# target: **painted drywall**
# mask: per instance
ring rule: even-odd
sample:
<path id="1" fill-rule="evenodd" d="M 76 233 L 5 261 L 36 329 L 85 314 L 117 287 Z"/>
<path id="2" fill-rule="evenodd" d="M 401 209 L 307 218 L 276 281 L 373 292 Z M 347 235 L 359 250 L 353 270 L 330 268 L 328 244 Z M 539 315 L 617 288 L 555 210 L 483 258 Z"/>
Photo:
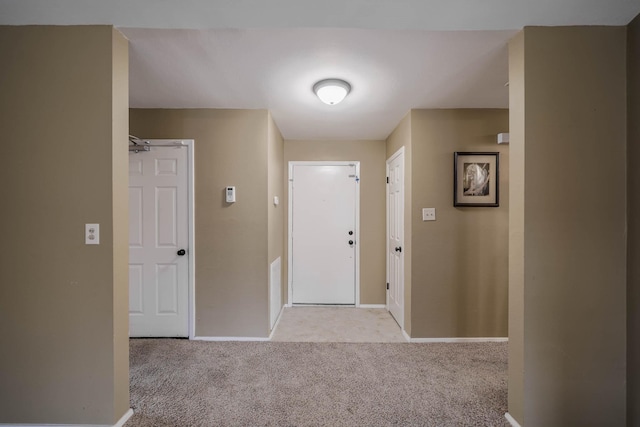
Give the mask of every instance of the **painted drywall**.
<path id="1" fill-rule="evenodd" d="M 512 185 L 522 188 L 523 197 L 512 201 L 513 211 L 523 210 L 524 223 L 521 241 L 513 233 L 509 242 L 524 248 L 524 263 L 517 286 L 523 286 L 523 328 L 524 376 L 523 411 L 518 421 L 527 426 L 606 425 L 626 425 L 626 193 L 627 104 L 626 99 L 626 27 L 533 27 L 524 29 L 523 86 L 518 88 L 525 98 L 511 97 L 523 105 L 511 105 L 511 110 L 525 116 L 513 144 L 523 144 L 524 155 L 512 157 L 511 169 L 522 169 L 525 173 L 511 175 Z"/>
<path id="2" fill-rule="evenodd" d="M 126 210 L 127 187 L 126 179 L 116 175 L 126 171 L 127 87 L 126 41 L 109 26 L 57 27 L 24 26 L 20 27 L 0 27 L 0 53 L 3 63 L 0 84 L 0 124 L 6 144 L 3 149 L 4 167 L 0 170 L 2 210 L 0 253 L 0 334 L 5 342 L 0 348 L 0 423 L 61 424 L 114 424 L 128 408 L 127 335 L 122 334 L 127 317 L 122 317 L 127 289 L 128 229 L 123 214 Z M 84 227 L 86 223 L 100 223 L 100 245 L 84 245 Z"/>
<path id="3" fill-rule="evenodd" d="M 129 125 L 128 42 L 120 32 L 113 28 L 112 33 L 112 137 L 112 178 L 113 182 L 112 197 L 113 223 L 113 322 L 114 334 L 113 338 L 114 352 L 114 420 L 118 420 L 129 408 L 129 255 L 128 156 L 128 143 Z"/>
<path id="4" fill-rule="evenodd" d="M 402 120 L 386 140 L 386 159 L 390 158 L 403 146 L 405 159 L 404 170 L 405 176 L 404 185 L 404 249 L 403 253 L 404 259 L 404 323 L 403 328 L 410 337 L 412 333 L 412 325 L 411 320 L 412 312 L 411 308 L 412 297 L 411 293 L 412 275 L 412 257 L 407 255 L 412 253 L 412 222 L 411 217 L 412 207 L 412 137 L 411 133 L 412 129 L 412 115 L 410 111 Z M 386 253 L 385 255 L 385 268 L 386 266 Z"/>
<path id="5" fill-rule="evenodd" d="M 475 110 L 412 110 L 399 124 L 386 141 L 386 158 L 390 157 L 401 147 L 405 147 L 405 317 L 405 331 L 413 338 L 481 337 L 507 337 L 509 161 L 507 145 L 497 146 L 496 137 L 499 132 L 508 132 L 508 112 L 504 110 Z M 500 153 L 500 208 L 453 208 L 453 155 L 454 151 L 488 151 Z M 422 222 L 422 208 L 436 207 L 436 221 Z"/>
<path id="6" fill-rule="evenodd" d="M 285 140 L 284 155 L 285 179 L 288 179 L 288 165 L 290 161 L 360 161 L 360 274 L 360 304 L 386 304 L 385 240 L 386 236 L 385 214 L 385 142 L 377 140 L 345 141 L 313 141 Z M 285 241 L 288 241 L 288 215 L 285 215 Z M 286 195 L 283 206 L 288 206 L 288 185 L 286 185 Z M 283 260 L 286 265 L 288 247 L 285 247 L 285 256 Z"/>
<path id="7" fill-rule="evenodd" d="M 524 262 L 524 178 L 525 174 L 524 127 L 525 119 L 524 32 L 520 32 L 509 42 L 509 91 L 510 103 L 509 118 L 510 140 L 509 154 L 510 166 L 509 199 L 509 277 L 509 311 L 508 320 L 509 352 L 508 375 L 508 404 L 509 414 L 522 425 L 524 417 Z"/>
<path id="8" fill-rule="evenodd" d="M 270 113 L 268 116 L 268 192 L 267 199 L 268 221 L 268 261 L 270 266 L 278 257 L 282 257 L 281 261 L 281 265 L 286 264 L 284 257 L 284 225 L 286 206 L 283 202 L 285 197 L 284 168 L 284 140 L 279 130 Z M 279 303 L 281 307 L 284 303 L 284 298 L 283 297 Z M 274 201 L 274 197 L 278 198 L 277 206 Z M 284 279 L 280 285 L 284 288 Z M 284 276 L 281 269 L 281 277 L 285 277 Z M 280 295 L 285 295 L 284 290 Z M 271 301 L 269 301 L 269 307 L 271 307 Z"/>
<path id="9" fill-rule="evenodd" d="M 132 134 L 144 138 L 182 138 L 195 140 L 195 236 L 196 254 L 195 265 L 196 335 L 220 337 L 267 337 L 269 332 L 268 311 L 268 205 L 268 114 L 267 110 L 159 109 L 131 109 L 130 114 L 130 125 Z M 237 201 L 231 205 L 225 202 L 223 189 L 227 186 L 236 186 Z"/>
<path id="10" fill-rule="evenodd" d="M 411 338 L 464 337 L 507 337 L 508 291 L 509 145 L 497 145 L 497 133 L 508 132 L 508 110 L 478 109 L 467 110 L 454 109 L 450 110 L 411 110 L 412 159 L 411 210 L 412 257 L 411 292 Z M 491 208 L 467 207 L 453 207 L 453 157 L 455 151 L 476 152 L 499 152 L 499 207 Z M 422 208 L 436 208 L 436 221 L 422 221 Z"/>
<path id="11" fill-rule="evenodd" d="M 627 319 L 627 364 L 628 368 L 627 381 L 627 400 L 628 418 L 627 422 L 629 426 L 640 426 L 640 368 L 636 361 L 640 360 L 640 188 L 640 170 L 637 166 L 640 162 L 640 102 L 640 15 L 628 25 L 628 49 L 627 53 L 628 67 L 628 110 L 627 114 L 628 128 L 627 168 L 628 174 L 628 209 L 627 213 L 628 223 L 628 236 Z"/>

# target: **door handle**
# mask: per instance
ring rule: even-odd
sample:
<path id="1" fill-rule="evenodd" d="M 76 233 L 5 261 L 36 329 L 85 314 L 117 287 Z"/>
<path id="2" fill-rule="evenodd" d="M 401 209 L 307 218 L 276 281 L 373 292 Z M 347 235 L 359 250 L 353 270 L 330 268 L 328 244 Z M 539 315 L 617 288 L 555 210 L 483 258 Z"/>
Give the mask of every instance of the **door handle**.
<path id="1" fill-rule="evenodd" d="M 348 241 L 349 245 L 353 245 L 354 243 L 354 241 L 352 240 L 350 240 Z"/>
<path id="2" fill-rule="evenodd" d="M 349 231 L 348 233 L 349 235 L 353 235 L 353 231 Z"/>
<path id="3" fill-rule="evenodd" d="M 186 253 L 187 252 L 183 249 L 181 249 L 177 251 L 177 255 L 180 256 L 184 256 Z"/>
<path id="4" fill-rule="evenodd" d="M 395 247 L 395 251 L 398 252 L 402 252 L 402 247 L 398 246 L 400 247 Z"/>

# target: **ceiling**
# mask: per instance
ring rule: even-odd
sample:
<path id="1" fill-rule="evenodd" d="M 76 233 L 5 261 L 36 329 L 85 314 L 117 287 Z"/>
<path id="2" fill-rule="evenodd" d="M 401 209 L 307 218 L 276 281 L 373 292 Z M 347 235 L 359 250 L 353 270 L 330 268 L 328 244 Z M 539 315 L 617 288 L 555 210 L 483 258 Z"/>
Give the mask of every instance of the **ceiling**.
<path id="1" fill-rule="evenodd" d="M 0 25 L 51 24 L 58 25 L 113 24 L 130 40 L 130 106 L 150 108 L 222 108 L 269 109 L 285 139 L 385 139 L 411 108 L 508 108 L 508 69 L 507 46 L 509 39 L 525 25 L 627 25 L 640 11 L 640 0 L 314 0 L 87 0 L 0 0 Z M 313 83 L 325 78 L 343 78 L 352 85 L 352 92 L 341 104 L 330 106 L 321 103 L 312 92 Z"/>

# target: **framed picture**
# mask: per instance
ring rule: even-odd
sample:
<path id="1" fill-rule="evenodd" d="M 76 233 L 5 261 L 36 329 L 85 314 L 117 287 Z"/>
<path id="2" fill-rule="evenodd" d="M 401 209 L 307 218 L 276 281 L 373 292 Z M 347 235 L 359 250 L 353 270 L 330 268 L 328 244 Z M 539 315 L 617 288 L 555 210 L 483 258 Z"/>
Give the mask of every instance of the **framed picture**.
<path id="1" fill-rule="evenodd" d="M 454 207 L 499 207 L 499 152 L 454 152 Z"/>

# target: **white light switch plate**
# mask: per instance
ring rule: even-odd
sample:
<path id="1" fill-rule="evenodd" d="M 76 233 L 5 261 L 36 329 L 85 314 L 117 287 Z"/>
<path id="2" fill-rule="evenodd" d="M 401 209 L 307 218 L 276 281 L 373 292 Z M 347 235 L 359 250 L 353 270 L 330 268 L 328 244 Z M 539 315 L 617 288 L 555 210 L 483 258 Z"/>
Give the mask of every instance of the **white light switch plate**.
<path id="1" fill-rule="evenodd" d="M 85 244 L 90 245 L 99 245 L 99 224 L 85 224 Z"/>
<path id="2" fill-rule="evenodd" d="M 436 213 L 435 208 L 423 208 L 422 213 L 423 217 L 423 221 L 435 221 L 436 219 Z"/>

